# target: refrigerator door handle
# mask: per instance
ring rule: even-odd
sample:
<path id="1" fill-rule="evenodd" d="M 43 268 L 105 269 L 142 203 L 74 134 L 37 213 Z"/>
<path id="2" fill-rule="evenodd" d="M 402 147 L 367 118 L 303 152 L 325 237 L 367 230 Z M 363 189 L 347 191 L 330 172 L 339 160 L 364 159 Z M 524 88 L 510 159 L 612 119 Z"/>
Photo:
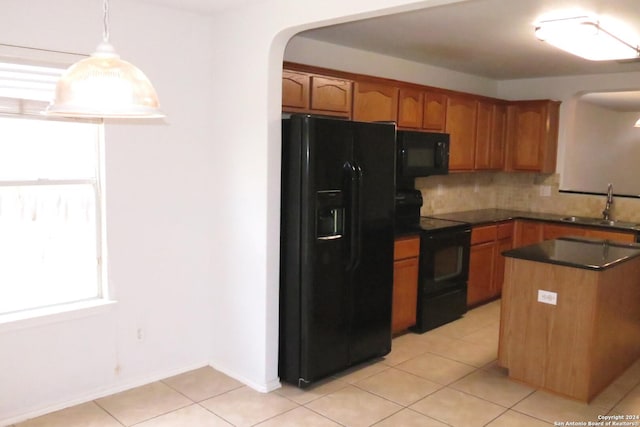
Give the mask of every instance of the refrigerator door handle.
<path id="1" fill-rule="evenodd" d="M 362 171 L 359 165 L 354 161 L 347 161 L 344 166 L 346 174 L 347 186 L 349 190 L 349 231 L 348 229 L 350 251 L 349 260 L 347 266 L 347 270 L 352 270 L 356 268 L 360 262 L 361 246 L 361 189 Z"/>

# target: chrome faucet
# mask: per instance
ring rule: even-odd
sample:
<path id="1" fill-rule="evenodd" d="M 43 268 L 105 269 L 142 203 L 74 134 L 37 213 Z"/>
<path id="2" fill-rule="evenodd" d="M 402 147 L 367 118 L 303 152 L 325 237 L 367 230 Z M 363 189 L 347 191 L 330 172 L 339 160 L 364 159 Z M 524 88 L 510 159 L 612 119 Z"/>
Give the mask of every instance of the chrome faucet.
<path id="1" fill-rule="evenodd" d="M 611 218 L 611 206 L 613 203 L 613 194 L 612 185 L 610 182 L 608 185 L 606 202 L 604 210 L 602 211 L 603 219 L 606 220 L 610 220 Z"/>

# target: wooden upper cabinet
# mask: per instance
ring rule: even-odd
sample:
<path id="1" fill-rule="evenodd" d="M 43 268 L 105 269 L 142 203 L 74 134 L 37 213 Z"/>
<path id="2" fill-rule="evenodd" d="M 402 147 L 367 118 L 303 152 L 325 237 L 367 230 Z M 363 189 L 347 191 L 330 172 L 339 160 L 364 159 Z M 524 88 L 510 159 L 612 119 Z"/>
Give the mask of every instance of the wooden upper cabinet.
<path id="1" fill-rule="evenodd" d="M 290 111 L 299 111 L 304 112 L 309 109 L 309 98 L 310 74 L 295 71 L 283 70 L 282 85 L 283 96 L 282 99 L 283 110 Z"/>
<path id="2" fill-rule="evenodd" d="M 530 171 L 545 173 L 555 173 L 556 165 L 559 113 L 559 102 L 547 100 L 537 100 L 535 101 L 516 101 L 509 104 L 507 120 L 508 122 L 507 131 L 508 157 L 507 170 Z"/>
<path id="3" fill-rule="evenodd" d="M 491 156 L 492 152 L 491 139 L 492 117 L 492 104 L 486 101 L 477 101 L 476 112 L 476 124 L 475 147 L 475 160 L 474 169 L 478 170 L 487 169 L 491 169 Z"/>
<path id="4" fill-rule="evenodd" d="M 423 122 L 423 129 L 439 132 L 445 132 L 447 98 L 446 94 L 428 91 L 424 95 Z"/>
<path id="5" fill-rule="evenodd" d="M 475 165 L 474 159 L 475 155 L 476 112 L 477 100 L 473 98 L 461 95 L 450 95 L 447 97 L 446 118 L 446 124 L 445 131 L 450 134 L 450 150 L 449 169 L 453 171 L 458 170 L 473 170 Z"/>
<path id="6" fill-rule="evenodd" d="M 283 111 L 337 116 L 342 117 L 350 117 L 352 101 L 352 81 L 336 78 L 285 69 L 283 71 L 282 84 L 283 96 L 282 101 Z"/>
<path id="7" fill-rule="evenodd" d="M 502 170 L 505 166 L 506 140 L 507 112 L 507 106 L 503 103 L 497 103 L 492 105 L 491 130 L 491 141 L 490 164 L 490 169 L 495 170 Z"/>
<path id="8" fill-rule="evenodd" d="M 353 120 L 358 121 L 370 122 L 379 121 L 397 121 L 399 88 L 384 83 L 362 82 L 354 82 L 353 111 Z"/>
<path id="9" fill-rule="evenodd" d="M 403 88 L 399 90 L 398 113 L 398 119 L 397 123 L 398 127 L 414 128 L 418 129 L 422 128 L 423 122 L 424 96 L 424 92 L 420 90 L 408 88 Z"/>
<path id="10" fill-rule="evenodd" d="M 351 113 L 352 97 L 352 82 L 347 80 L 338 79 L 321 76 L 311 75 L 311 109 L 316 111 L 333 112 L 337 115 L 342 115 L 349 117 Z"/>

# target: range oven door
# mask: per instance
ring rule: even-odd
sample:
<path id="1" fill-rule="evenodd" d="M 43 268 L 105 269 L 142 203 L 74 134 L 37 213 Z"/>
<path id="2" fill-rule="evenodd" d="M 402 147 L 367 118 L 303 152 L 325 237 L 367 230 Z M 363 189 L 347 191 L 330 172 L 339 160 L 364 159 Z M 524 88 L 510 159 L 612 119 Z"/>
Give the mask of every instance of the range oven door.
<path id="1" fill-rule="evenodd" d="M 419 292 L 420 296 L 436 295 L 460 286 L 461 282 L 466 284 L 468 278 L 470 247 L 470 240 L 471 232 L 470 228 L 458 229 L 454 231 L 444 229 L 433 232 L 423 232 L 421 238 L 419 282 Z"/>

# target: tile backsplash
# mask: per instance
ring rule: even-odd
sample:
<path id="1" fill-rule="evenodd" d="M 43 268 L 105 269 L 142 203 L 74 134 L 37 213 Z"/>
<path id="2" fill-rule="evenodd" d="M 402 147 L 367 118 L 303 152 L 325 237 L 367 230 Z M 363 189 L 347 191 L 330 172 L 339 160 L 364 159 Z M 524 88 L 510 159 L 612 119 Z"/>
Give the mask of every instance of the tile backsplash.
<path id="1" fill-rule="evenodd" d="M 590 195 L 566 193 L 559 193 L 559 176 L 553 174 L 488 172 L 476 172 L 472 173 L 452 173 L 448 175 L 416 178 L 415 187 L 421 190 L 424 201 L 421 214 L 427 215 L 476 209 L 495 208 L 578 216 L 600 217 L 604 208 L 606 199 L 604 195 Z M 612 218 L 625 221 L 640 222 L 640 199 L 624 197 L 614 197 L 612 208 Z"/>

